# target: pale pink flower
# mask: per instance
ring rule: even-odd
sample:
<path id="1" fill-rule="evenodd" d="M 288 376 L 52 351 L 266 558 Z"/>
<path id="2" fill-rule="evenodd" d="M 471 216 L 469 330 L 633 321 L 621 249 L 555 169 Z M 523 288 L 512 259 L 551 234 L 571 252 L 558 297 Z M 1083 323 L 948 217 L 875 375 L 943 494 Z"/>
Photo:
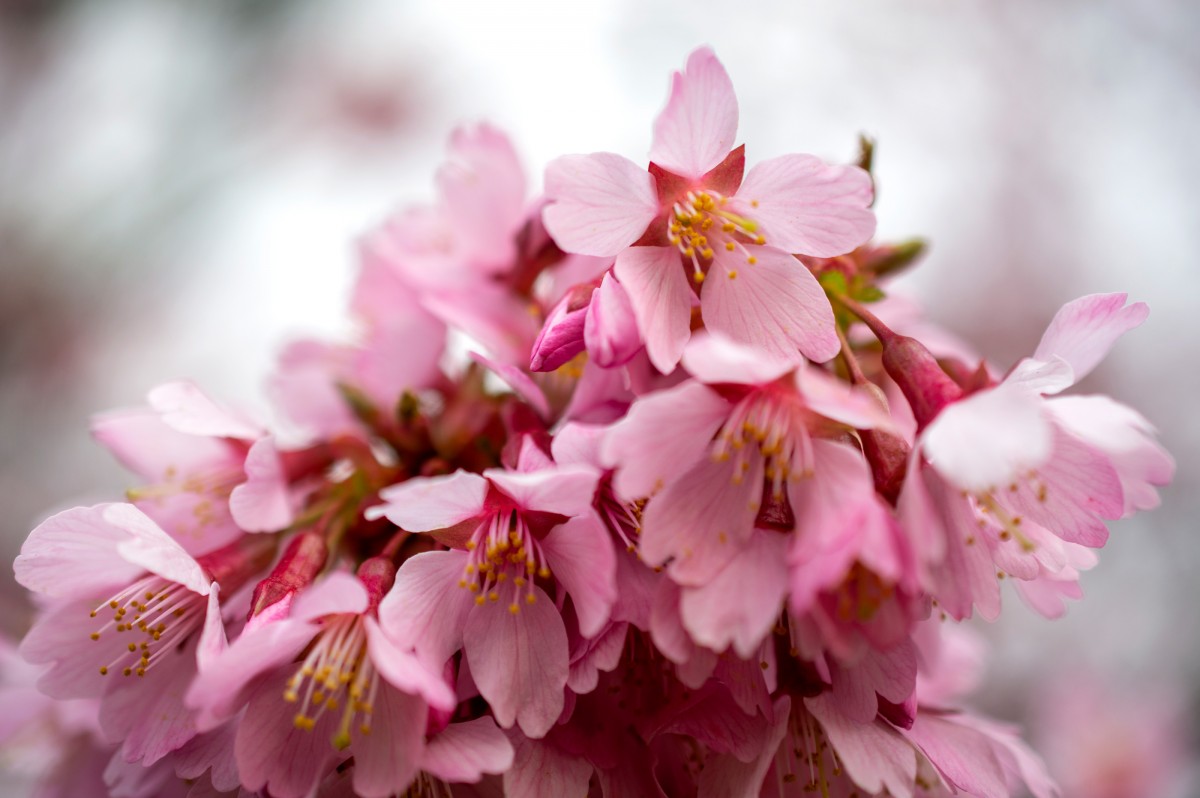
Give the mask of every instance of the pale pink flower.
<path id="1" fill-rule="evenodd" d="M 605 460 L 618 466 L 614 483 L 618 495 L 627 500 L 650 497 L 642 517 L 641 554 L 651 566 L 669 562 L 668 572 L 679 584 L 695 586 L 710 582 L 749 542 L 759 513 L 782 511 L 786 500 L 794 513 L 804 512 L 808 499 L 804 481 L 823 468 L 825 461 L 843 445 L 820 439 L 844 434 L 850 428 L 890 427 L 891 420 L 874 398 L 813 368 L 768 358 L 714 335 L 700 336 L 684 355 L 684 367 L 697 378 L 638 399 L 623 420 L 614 426 L 603 448 Z M 782 525 L 790 531 L 792 522 L 783 515 Z M 819 534 L 838 535 L 836 529 Z"/>
<path id="2" fill-rule="evenodd" d="M 395 569 L 388 561 L 375 557 L 360 567 L 358 579 L 337 571 L 295 597 L 288 616 L 250 628 L 200 673 L 188 692 L 187 703 L 198 708 L 201 728 L 214 728 L 245 706 L 245 715 L 238 721 L 235 751 L 242 784 L 250 790 L 266 790 L 280 798 L 299 798 L 349 756 L 354 756 L 353 786 L 357 795 L 378 798 L 405 790 L 423 770 L 451 780 L 477 780 L 482 773 L 503 770 L 507 744 L 492 724 L 491 731 L 465 723 L 433 730 L 442 734 L 427 740 L 427 721 L 435 715 L 429 710 L 450 711 L 456 703 L 453 692 L 438 671 L 426 668 L 412 654 L 397 647 L 381 629 L 374 615 L 382 595 L 391 587 Z"/>
<path id="3" fill-rule="evenodd" d="M 652 362 L 665 373 L 673 370 L 689 337 L 693 304 L 699 304 L 706 327 L 776 355 L 794 358 L 798 350 L 814 360 L 826 361 L 839 351 L 831 308 L 814 276 L 792 254 L 828 256 L 849 252 L 874 234 L 875 218 L 869 207 L 873 193 L 870 177 L 858 167 L 829 165 L 810 155 L 788 155 L 762 162 L 745 175 L 742 148 L 733 149 L 739 115 L 730 77 L 710 49 L 702 48 L 692 53 L 683 72 L 674 74 L 668 103 L 655 122 L 649 172 L 611 152 L 559 158 L 547 167 L 545 225 L 556 242 L 565 251 L 616 259 L 614 274 L 627 293 Z"/>
<path id="4" fill-rule="evenodd" d="M 91 434 L 128 468 L 148 483 L 128 492 L 130 499 L 193 554 L 201 554 L 232 542 L 245 531 L 275 531 L 290 524 L 298 498 L 292 492 L 280 453 L 263 427 L 235 411 L 220 406 L 189 381 L 163 384 L 148 393 L 148 408 L 112 411 L 94 417 Z"/>
<path id="5" fill-rule="evenodd" d="M 905 388 L 922 427 L 899 506 L 919 557 L 929 566 L 927 585 L 947 614 L 964 618 L 974 605 L 986 619 L 999 613 L 997 577 L 1044 581 L 1069 594 L 1080 570 L 1092 564 L 1076 547 L 1101 547 L 1108 538 L 1105 522 L 1157 503 L 1156 486 L 1167 484 L 1173 472 L 1173 460 L 1152 438 L 1153 430 L 1138 414 L 1104 397 L 1054 397 L 1091 371 L 1121 334 L 1145 321 L 1145 304 L 1125 305 L 1125 294 L 1086 296 L 1063 307 L 1049 326 L 1033 358 L 1021 361 L 1001 383 L 959 399 L 950 381 L 931 368 L 923 370 L 931 386 L 924 394 L 911 382 Z M 1059 605 L 1037 587 L 1028 590 L 1035 607 Z M 892 372 L 904 388 L 904 376 Z"/>
<path id="6" fill-rule="evenodd" d="M 560 713 L 569 669 L 567 636 L 560 611 L 546 591 L 551 590 L 560 604 L 569 594 L 581 633 L 592 637 L 605 626 L 615 597 L 614 554 L 609 535 L 591 508 L 598 474 L 588 466 L 555 466 L 527 440 L 517 471 L 490 468 L 481 475 L 461 471 L 442 477 L 409 480 L 381 491 L 384 504 L 367 512 L 370 517 L 383 515 L 404 530 L 430 533 L 453 550 L 419 554 L 402 564 L 396 587 L 380 607 L 381 619 L 399 641 L 414 646 L 432 667 L 439 667 L 461 647 L 475 684 L 504 728 L 517 723 L 530 738 L 544 736 Z"/>
<path id="7" fill-rule="evenodd" d="M 182 695 L 197 670 L 197 661 L 214 653 L 224 641 L 217 587 L 233 593 L 270 560 L 272 540 L 253 535 L 195 560 L 139 509 L 123 503 L 71 509 L 51 517 L 32 531 L 14 565 L 17 579 L 26 588 L 53 598 L 57 603 L 36 622 L 21 644 L 21 654 L 32 662 L 49 665 L 37 685 L 53 698 L 101 698 L 100 723 L 108 738 L 123 742 L 123 755 L 129 762 L 141 760 L 148 766 L 196 735 L 194 716 L 182 703 Z"/>

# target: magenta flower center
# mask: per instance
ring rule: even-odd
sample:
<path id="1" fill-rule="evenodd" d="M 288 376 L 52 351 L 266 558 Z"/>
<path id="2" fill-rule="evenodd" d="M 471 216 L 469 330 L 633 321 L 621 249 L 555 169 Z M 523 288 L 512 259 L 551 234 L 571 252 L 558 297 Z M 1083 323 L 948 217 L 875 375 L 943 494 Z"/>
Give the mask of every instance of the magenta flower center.
<path id="1" fill-rule="evenodd" d="M 154 575 L 148 575 L 120 591 L 90 613 L 94 619 L 110 610 L 112 618 L 90 634 L 91 640 L 99 642 L 110 634 L 127 635 L 129 640 L 116 657 L 98 669 L 101 675 L 119 671 L 126 676 L 136 675 L 142 677 L 169 652 L 185 641 L 202 625 L 206 610 L 206 600 L 196 593 L 178 584 Z"/>
<path id="2" fill-rule="evenodd" d="M 300 668 L 288 681 L 284 696 L 286 702 L 300 704 L 293 723 L 298 728 L 310 732 L 326 713 L 342 712 L 332 743 L 339 750 L 343 750 L 351 744 L 351 731 L 357 719 L 357 732 L 363 735 L 370 735 L 373 707 L 379 685 L 378 675 L 368 655 L 366 631 L 360 614 L 344 614 L 331 617 L 314 641 Z"/>
<path id="3" fill-rule="evenodd" d="M 755 221 L 734 211 L 730 198 L 709 189 L 697 192 L 689 191 L 685 198 L 675 203 L 668 221 L 668 239 L 693 266 L 693 278 L 698 284 L 704 281 L 706 271 L 701 262 L 711 263 L 719 249 L 732 253 L 739 251 L 750 265 L 758 261 L 746 244 L 762 246 L 767 242 Z M 737 270 L 727 267 L 726 274 L 730 279 L 736 279 Z"/>
<path id="4" fill-rule="evenodd" d="M 519 613 L 522 599 L 527 604 L 536 603 L 534 577 L 548 579 L 552 574 L 538 542 L 519 511 L 496 512 L 477 528 L 466 545 L 470 554 L 458 586 L 474 593 L 476 604 L 499 603 L 503 595 L 511 614 Z"/>

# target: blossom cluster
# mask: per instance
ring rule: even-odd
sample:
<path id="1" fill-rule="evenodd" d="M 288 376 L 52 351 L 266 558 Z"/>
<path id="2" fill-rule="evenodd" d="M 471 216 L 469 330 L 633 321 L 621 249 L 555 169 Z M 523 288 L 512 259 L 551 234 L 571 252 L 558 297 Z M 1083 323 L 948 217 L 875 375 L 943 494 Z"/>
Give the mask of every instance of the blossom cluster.
<path id="1" fill-rule="evenodd" d="M 60 511 L 33 530 L 15 563 L 16 579 L 37 596 L 40 615 L 18 649 L 0 651 L 6 695 L 12 696 L 0 738 L 41 769 L 41 795 L 196 796 L 666 796 L 1055 796 L 1058 790 L 1016 730 L 963 708 L 986 657 L 957 621 L 999 615 L 1003 582 L 1046 617 L 1060 615 L 1107 538 L 1106 522 L 1153 507 L 1174 466 L 1139 413 L 1104 396 L 1066 394 L 1148 310 L 1118 294 L 1084 296 L 1059 310 L 1032 356 L 1002 373 L 888 291 L 892 276 L 918 259 L 920 243 L 876 243 L 869 147 L 855 166 L 790 154 L 746 166 L 732 82 L 712 51 L 699 48 L 672 79 L 667 104 L 655 121 L 648 169 L 612 152 L 561 157 L 547 167 L 543 195 L 531 199 L 513 146 L 486 124 L 456 131 L 437 177 L 437 203 L 400 213 L 364 238 L 350 308 L 356 333 L 345 341 L 299 340 L 283 351 L 269 384 L 280 422 L 268 426 L 181 381 L 155 388 L 144 407 L 97 416 L 92 433 L 141 483 L 121 501 Z"/>

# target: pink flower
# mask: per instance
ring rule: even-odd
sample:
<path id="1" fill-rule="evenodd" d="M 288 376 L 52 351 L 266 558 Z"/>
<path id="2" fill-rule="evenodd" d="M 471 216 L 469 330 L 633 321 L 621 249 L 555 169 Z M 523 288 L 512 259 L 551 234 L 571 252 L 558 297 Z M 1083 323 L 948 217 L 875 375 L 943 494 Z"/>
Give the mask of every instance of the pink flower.
<path id="1" fill-rule="evenodd" d="M 254 791 L 266 789 L 279 798 L 299 798 L 348 756 L 354 756 L 354 792 L 368 798 L 380 798 L 404 790 L 424 769 L 457 780 L 477 780 L 482 773 L 503 770 L 506 744 L 493 724 L 490 731 L 459 723 L 442 738 L 425 739 L 431 708 L 442 713 L 454 709 L 454 694 L 438 672 L 427 669 L 411 654 L 394 645 L 373 616 L 383 594 L 391 587 L 395 568 L 381 557 L 364 562 L 357 579 L 339 571 L 297 596 L 287 617 L 250 628 L 199 674 L 187 695 L 188 704 L 198 708 L 201 728 L 214 728 L 243 708 L 234 748 L 243 786 Z M 456 746 L 479 751 L 481 759 L 452 754 Z"/>
<path id="2" fill-rule="evenodd" d="M 617 465 L 614 487 L 627 500 L 651 496 L 642 517 L 641 554 L 650 565 L 668 564 L 668 572 L 679 584 L 695 586 L 707 583 L 749 543 L 757 518 L 765 512 L 803 512 L 807 503 L 804 480 L 825 466 L 826 454 L 841 444 L 817 445 L 822 437 L 842 435 L 850 427 L 888 427 L 891 420 L 874 398 L 815 369 L 770 359 L 715 335 L 698 337 L 684 355 L 684 365 L 697 379 L 637 399 L 626 418 L 614 426 L 602 450 L 606 460 Z M 793 521 L 784 515 L 779 523 L 790 530 Z"/>
<path id="3" fill-rule="evenodd" d="M 473 680 L 503 728 L 517 723 L 528 737 L 543 737 L 561 712 L 568 673 L 568 641 L 562 617 L 546 591 L 552 590 L 560 602 L 570 595 L 582 634 L 592 637 L 604 627 L 615 599 L 614 556 L 608 535 L 591 508 L 598 474 L 585 466 L 550 466 L 547 456 L 526 445 L 517 472 L 491 468 L 481 475 L 460 471 L 448 476 L 410 480 L 381 491 L 385 504 L 367 513 L 385 517 L 409 532 L 430 532 L 453 550 L 420 554 L 403 563 L 395 588 L 380 608 L 381 619 L 402 643 L 413 645 L 432 667 L 439 667 L 461 647 Z"/>
<path id="4" fill-rule="evenodd" d="M 743 177 L 744 155 L 733 147 L 739 110 L 729 77 L 710 49 L 702 48 L 692 53 L 683 72 L 674 74 L 668 103 L 655 122 L 649 172 L 614 153 L 562 157 L 548 165 L 545 182 L 549 203 L 544 212 L 545 225 L 558 245 L 568 252 L 616 258 L 614 274 L 627 293 L 652 362 L 666 374 L 675 367 L 689 337 L 692 306 L 698 302 L 706 327 L 779 356 L 794 359 L 798 350 L 813 360 L 826 361 L 839 350 L 831 308 L 815 278 L 792 254 L 830 256 L 849 252 L 872 236 L 876 222 L 868 207 L 874 194 L 869 176 L 858 167 L 831 166 L 810 155 L 789 155 L 763 162 Z"/>
<path id="5" fill-rule="evenodd" d="M 267 563 L 274 545 L 268 538 L 252 536 L 195 560 L 143 513 L 130 504 L 109 504 L 69 510 L 51 517 L 31 533 L 14 565 L 17 579 L 24 587 L 55 599 L 57 604 L 38 620 L 20 646 L 22 655 L 32 662 L 50 665 L 37 685 L 53 698 L 101 698 L 100 724 L 111 740 L 124 740 L 123 753 L 128 761 L 142 760 L 148 766 L 189 740 L 196 734 L 194 715 L 182 705 L 181 697 L 197 668 L 197 660 L 215 652 L 225 639 L 217 597 L 219 584 L 227 592 L 235 591 Z"/>
<path id="6" fill-rule="evenodd" d="M 1120 335 L 1144 321 L 1147 311 L 1141 302 L 1125 307 L 1125 294 L 1087 296 L 1064 306 L 1049 326 L 1033 358 L 1020 362 L 1000 384 L 958 399 L 947 377 L 925 367 L 932 388 L 923 394 L 915 382 L 889 367 L 915 408 L 922 430 L 900 502 L 905 525 L 922 560 L 929 565 L 927 585 L 947 613 L 959 619 L 971 613 L 972 603 L 988 619 L 1000 611 L 996 577 L 1052 581 L 1067 589 L 1091 560 L 1077 551 L 1079 546 L 1100 547 L 1108 540 L 1105 522 L 1157 503 L 1155 487 L 1169 482 L 1174 462 L 1152 438 L 1153 429 L 1138 414 L 1104 397 L 1054 397 L 1092 370 Z M 1041 606 L 1038 587 L 1028 593 L 1035 606 Z M 926 401 L 934 392 L 942 398 Z"/>
<path id="7" fill-rule="evenodd" d="M 193 554 L 204 553 L 227 544 L 241 536 L 243 531 L 274 531 L 291 523 L 295 502 L 279 451 L 263 428 L 238 413 L 219 406 L 189 381 L 161 384 L 148 395 L 149 408 L 112 411 L 93 418 L 92 433 L 115 457 L 149 484 L 129 491 L 129 498 Z"/>

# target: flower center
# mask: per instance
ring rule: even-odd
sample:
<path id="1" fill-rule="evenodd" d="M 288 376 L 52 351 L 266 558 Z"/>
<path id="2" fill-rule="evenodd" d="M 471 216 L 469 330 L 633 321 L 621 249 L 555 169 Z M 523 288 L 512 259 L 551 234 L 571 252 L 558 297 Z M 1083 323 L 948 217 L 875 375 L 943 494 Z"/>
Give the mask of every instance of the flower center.
<path id="1" fill-rule="evenodd" d="M 130 640 L 114 659 L 98 669 L 101 675 L 119 671 L 125 676 L 143 676 L 168 653 L 185 640 L 203 624 L 207 603 L 205 598 L 181 585 L 154 575 L 148 575 L 115 594 L 89 614 L 93 619 L 111 610 L 111 619 L 89 635 L 95 642 L 107 637 L 110 630 L 116 634 L 129 633 Z"/>
<path id="2" fill-rule="evenodd" d="M 734 211 L 729 198 L 709 189 L 697 192 L 689 191 L 685 198 L 675 203 L 668 221 L 668 240 L 693 264 L 693 278 L 696 283 L 702 283 L 706 273 L 700 261 L 711 263 L 720 248 L 730 253 L 740 251 L 749 265 L 758 262 L 746 245 L 762 246 L 767 242 L 755 221 Z M 737 269 L 727 268 L 726 275 L 731 279 L 736 279 Z"/>
<path id="3" fill-rule="evenodd" d="M 795 398 L 772 391 L 757 390 L 752 392 L 736 404 L 714 440 L 710 455 L 717 462 L 732 461 L 734 484 L 739 484 L 751 467 L 751 457 L 764 457 L 764 476 L 771 483 L 775 499 L 783 499 L 785 484 L 790 480 L 805 478 L 812 474 L 814 456 L 804 408 Z"/>
<path id="4" fill-rule="evenodd" d="M 339 750 L 343 750 L 351 744 L 351 729 L 356 719 L 362 717 L 356 730 L 363 735 L 370 735 L 373 706 L 379 686 L 378 676 L 367 653 L 367 638 L 361 614 L 342 614 L 331 618 L 316 638 L 300 668 L 289 680 L 284 695 L 285 702 L 300 704 L 293 725 L 310 732 L 326 712 L 342 711 L 342 716 L 331 743 Z"/>
<path id="5" fill-rule="evenodd" d="M 475 604 L 499 603 L 502 593 L 508 600 L 508 610 L 514 614 L 519 613 L 522 593 L 526 604 L 535 604 L 534 577 L 550 578 L 551 572 L 538 542 L 519 511 L 496 512 L 475 530 L 467 544 L 469 555 L 459 586 L 475 594 Z"/>

